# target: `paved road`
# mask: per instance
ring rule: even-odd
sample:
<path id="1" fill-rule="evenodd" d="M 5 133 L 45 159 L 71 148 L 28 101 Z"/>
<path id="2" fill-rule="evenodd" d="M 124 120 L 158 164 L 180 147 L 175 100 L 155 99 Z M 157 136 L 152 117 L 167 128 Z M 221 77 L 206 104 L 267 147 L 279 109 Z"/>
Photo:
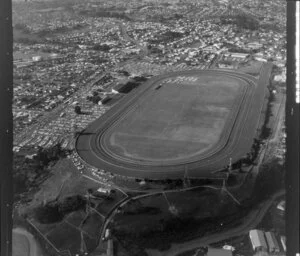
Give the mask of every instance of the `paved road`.
<path id="1" fill-rule="evenodd" d="M 12 256 L 43 256 L 42 251 L 39 245 L 31 233 L 30 234 L 27 230 L 18 227 L 18 228 L 13 229 L 12 240 Z"/>
<path id="2" fill-rule="evenodd" d="M 247 233 L 258 225 L 274 202 L 277 198 L 285 194 L 284 190 L 279 192 L 275 194 L 269 199 L 260 204 L 257 208 L 252 210 L 244 219 L 243 224 L 237 227 L 215 234 L 195 239 L 194 240 L 179 244 L 173 244 L 169 250 L 163 252 L 156 250 L 147 250 L 148 256 L 174 256 L 180 253 L 190 250 L 194 249 L 224 240 L 229 238 L 238 236 L 243 235 Z"/>

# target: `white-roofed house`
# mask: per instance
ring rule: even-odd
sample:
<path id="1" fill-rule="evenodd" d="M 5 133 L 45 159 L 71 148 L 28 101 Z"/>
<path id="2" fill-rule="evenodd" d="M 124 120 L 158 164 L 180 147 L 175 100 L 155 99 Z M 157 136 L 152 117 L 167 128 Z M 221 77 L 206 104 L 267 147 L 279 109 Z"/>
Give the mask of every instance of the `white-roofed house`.
<path id="1" fill-rule="evenodd" d="M 254 251 L 267 251 L 268 249 L 266 241 L 264 236 L 264 232 L 260 230 L 254 229 L 249 231 L 249 235 L 252 245 Z"/>

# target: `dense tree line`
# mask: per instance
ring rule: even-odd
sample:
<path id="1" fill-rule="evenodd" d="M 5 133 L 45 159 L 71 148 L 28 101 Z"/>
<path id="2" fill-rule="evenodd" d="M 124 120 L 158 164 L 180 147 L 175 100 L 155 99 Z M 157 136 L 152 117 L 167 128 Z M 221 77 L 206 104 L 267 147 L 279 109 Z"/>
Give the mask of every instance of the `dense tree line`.
<path id="1" fill-rule="evenodd" d="M 80 106 L 76 105 L 74 108 L 75 113 L 77 114 L 81 114 L 82 113 L 81 108 Z"/>
<path id="2" fill-rule="evenodd" d="M 93 102 L 94 104 L 98 104 L 99 100 L 100 102 L 102 98 L 100 97 L 98 92 L 96 91 L 94 91 L 92 96 L 88 96 L 85 98 L 89 101 Z"/>
<path id="3" fill-rule="evenodd" d="M 61 221 L 64 217 L 66 215 L 74 211 L 81 210 L 79 209 L 84 209 L 86 205 L 86 199 L 83 197 L 79 195 L 74 195 L 76 196 L 71 196 L 67 197 L 60 201 L 55 200 L 47 203 L 46 205 L 38 207 L 35 212 L 36 217 L 39 222 L 45 224 L 53 223 Z"/>
<path id="4" fill-rule="evenodd" d="M 143 82 L 147 81 L 147 78 L 146 78 L 142 76 L 138 76 L 136 77 L 135 77 L 131 79 L 122 87 L 120 92 L 123 93 L 128 93 L 135 88 L 136 88 L 142 84 Z"/>
<path id="5" fill-rule="evenodd" d="M 36 154 L 32 155 L 32 157 L 26 157 L 24 154 L 18 153 L 15 154 L 13 162 L 13 189 L 15 198 L 18 199 L 20 193 L 27 192 L 31 188 L 37 187 L 49 174 L 50 170 L 50 165 L 56 161 L 61 158 L 66 157 L 67 150 L 62 149 L 59 143 L 54 146 L 46 149 L 41 147 L 38 147 Z"/>
<path id="6" fill-rule="evenodd" d="M 257 177 L 253 196 L 255 199 L 262 200 L 271 195 L 282 188 L 284 188 L 285 180 L 285 165 L 281 164 L 278 159 L 276 159 L 271 162 L 262 165 Z"/>
<path id="7" fill-rule="evenodd" d="M 146 225 L 138 230 L 125 229 L 113 229 L 113 233 L 122 243 L 129 244 L 133 243 L 139 247 L 137 248 L 150 248 L 162 250 L 166 250 L 169 249 L 172 243 L 188 241 L 197 237 L 201 237 L 212 232 L 217 232 L 240 224 L 241 220 L 249 211 L 249 209 L 242 209 L 232 214 L 227 214 L 223 212 L 222 216 L 215 216 L 201 219 L 191 218 L 183 218 L 171 217 L 161 218 L 155 225 L 151 225 L 151 228 Z"/>
<path id="8" fill-rule="evenodd" d="M 263 140 L 268 138 L 271 134 L 271 130 L 268 126 L 269 121 L 271 116 L 272 116 L 272 104 L 275 98 L 275 97 L 272 91 L 272 88 L 270 88 L 269 96 L 269 100 L 267 106 L 265 114 L 265 119 L 262 127 L 262 131 L 260 135 L 260 140 Z"/>
<path id="9" fill-rule="evenodd" d="M 38 147 L 38 149 L 36 157 L 33 159 L 40 163 L 40 167 L 45 166 L 46 166 L 51 162 L 56 161 L 61 158 L 66 157 L 66 150 L 63 150 L 60 143 L 57 144 L 52 147 L 48 148 L 46 148 Z"/>
<path id="10" fill-rule="evenodd" d="M 258 138 L 254 138 L 251 150 L 242 161 L 247 164 L 252 164 L 257 157 L 261 146 L 262 141 L 267 139 L 271 134 L 272 130 L 268 126 L 269 121 L 271 116 L 272 116 L 272 104 L 275 98 L 275 97 L 272 91 L 272 87 L 269 87 L 269 96 L 267 106 L 265 112 L 265 117 L 263 125 L 262 125 L 260 134 Z"/>

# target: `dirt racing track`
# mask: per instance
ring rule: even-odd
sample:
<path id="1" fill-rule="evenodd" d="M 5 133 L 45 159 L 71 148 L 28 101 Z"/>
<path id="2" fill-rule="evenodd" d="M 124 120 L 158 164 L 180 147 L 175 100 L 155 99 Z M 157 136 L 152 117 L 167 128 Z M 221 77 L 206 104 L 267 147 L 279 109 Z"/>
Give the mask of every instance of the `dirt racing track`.
<path id="1" fill-rule="evenodd" d="M 262 67 L 259 79 L 243 73 L 221 70 L 192 70 L 166 74 L 152 78 L 147 82 L 124 97 L 108 111 L 84 130 L 76 140 L 76 149 L 80 157 L 89 164 L 97 168 L 116 174 L 130 177 L 156 179 L 168 179 L 182 178 L 187 171 L 190 177 L 207 178 L 222 178 L 223 174 L 219 172 L 229 163 L 229 159 L 236 161 L 250 151 L 259 123 L 260 116 L 262 111 L 272 68 L 272 64 L 266 63 Z"/>

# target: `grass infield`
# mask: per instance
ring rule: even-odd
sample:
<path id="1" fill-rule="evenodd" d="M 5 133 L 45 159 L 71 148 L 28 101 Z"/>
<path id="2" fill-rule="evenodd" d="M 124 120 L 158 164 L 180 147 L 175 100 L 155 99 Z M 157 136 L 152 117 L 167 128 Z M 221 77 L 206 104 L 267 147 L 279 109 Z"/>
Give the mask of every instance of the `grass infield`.
<path id="1" fill-rule="evenodd" d="M 115 155 L 121 157 L 138 160 L 145 160 L 153 162 L 163 162 L 175 160 L 183 160 L 196 155 L 200 155 L 218 144 L 223 130 L 225 126 L 229 121 L 230 113 L 239 107 L 240 100 L 245 92 L 246 83 L 230 77 L 218 75 L 205 74 L 201 75 L 186 76 L 185 79 L 172 78 L 160 81 L 158 86 L 162 84 L 159 89 L 155 86 L 148 90 L 145 94 L 112 128 L 108 134 L 107 146 L 110 152 Z M 193 78 L 196 81 L 188 81 Z"/>

